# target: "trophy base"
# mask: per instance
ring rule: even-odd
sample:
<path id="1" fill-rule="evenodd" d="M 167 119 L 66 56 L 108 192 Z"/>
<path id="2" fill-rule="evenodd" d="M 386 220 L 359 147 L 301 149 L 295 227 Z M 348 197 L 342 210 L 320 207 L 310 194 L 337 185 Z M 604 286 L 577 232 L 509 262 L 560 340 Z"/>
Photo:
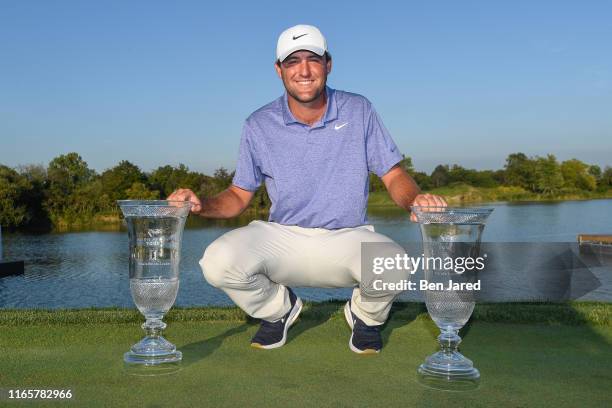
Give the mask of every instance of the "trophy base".
<path id="1" fill-rule="evenodd" d="M 439 352 L 428 357 L 424 363 L 418 368 L 417 373 L 419 383 L 427 387 L 440 390 L 453 391 L 464 391 L 473 390 L 479 387 L 480 381 L 480 373 L 473 365 L 472 361 L 468 359 L 458 352 Z"/>
<path id="2" fill-rule="evenodd" d="M 130 351 L 124 354 L 124 360 L 126 368 L 130 373 L 140 375 L 153 375 L 166 374 L 178 371 L 180 368 L 180 363 L 182 359 L 182 352 L 178 351 L 174 345 L 161 336 L 147 336 L 138 343 L 133 346 Z"/>

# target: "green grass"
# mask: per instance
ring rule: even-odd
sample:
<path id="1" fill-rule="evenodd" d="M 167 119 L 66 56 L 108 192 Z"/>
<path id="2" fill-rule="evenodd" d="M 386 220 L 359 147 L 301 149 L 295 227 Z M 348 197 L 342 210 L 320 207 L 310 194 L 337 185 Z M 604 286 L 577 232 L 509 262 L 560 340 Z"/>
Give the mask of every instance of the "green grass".
<path id="1" fill-rule="evenodd" d="M 477 304 L 473 314 L 473 319 L 483 322 L 524 323 L 542 323 L 551 324 L 608 326 L 612 325 L 612 304 L 599 302 L 539 303 L 516 303 Z M 35 309 L 0 309 L 0 326 L 55 325 L 69 325 L 73 324 L 86 325 L 129 323 L 141 322 L 142 317 L 136 309 L 112 308 L 91 308 L 89 309 L 59 309 L 55 310 Z M 196 322 L 219 321 L 248 322 L 252 320 L 238 307 L 197 307 L 189 308 L 173 307 L 165 318 L 166 322 Z M 329 301 L 325 302 L 305 302 L 303 319 L 311 320 L 322 319 L 343 319 L 341 308 L 343 301 Z M 392 316 L 401 319 L 429 319 L 424 303 L 397 302 L 393 305 Z"/>
<path id="2" fill-rule="evenodd" d="M 0 388 L 71 388 L 74 396 L 70 403 L 57 402 L 56 406 L 111 407 L 131 406 L 154 407 L 226 406 L 297 407 L 303 406 L 346 407 L 395 406 L 524 407 L 539 406 L 562 407 L 610 406 L 612 402 L 609 391 L 612 375 L 610 304 L 592 303 L 478 305 L 471 321 L 463 331 L 462 352 L 474 360 L 482 375 L 482 385 L 478 390 L 467 393 L 447 393 L 424 388 L 415 382 L 415 369 L 435 348 L 437 331 L 420 304 L 398 304 L 383 331 L 385 347 L 380 355 L 364 357 L 350 352 L 347 345 L 350 332 L 340 314 L 341 302 L 310 304 L 290 333 L 288 343 L 281 349 L 269 351 L 251 349 L 247 343 L 258 327 L 236 308 L 176 309 L 168 316 L 167 338 L 175 343 L 184 354 L 182 370 L 175 374 L 156 377 L 129 376 L 123 371 L 122 355 L 142 334 L 138 324 L 141 320 L 135 312 L 121 309 L 61 311 L 0 311 Z M 0 400 L 0 406 L 22 406 L 20 402 Z"/>

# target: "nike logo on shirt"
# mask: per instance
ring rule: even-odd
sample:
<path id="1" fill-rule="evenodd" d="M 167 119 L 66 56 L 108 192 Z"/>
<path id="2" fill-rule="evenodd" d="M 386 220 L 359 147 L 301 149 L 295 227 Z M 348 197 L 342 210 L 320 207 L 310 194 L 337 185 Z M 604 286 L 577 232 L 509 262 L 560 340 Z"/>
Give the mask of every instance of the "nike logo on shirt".
<path id="1" fill-rule="evenodd" d="M 338 130 L 342 128 L 348 124 L 348 122 L 344 123 L 340 125 L 335 125 L 334 128 L 336 130 Z"/>

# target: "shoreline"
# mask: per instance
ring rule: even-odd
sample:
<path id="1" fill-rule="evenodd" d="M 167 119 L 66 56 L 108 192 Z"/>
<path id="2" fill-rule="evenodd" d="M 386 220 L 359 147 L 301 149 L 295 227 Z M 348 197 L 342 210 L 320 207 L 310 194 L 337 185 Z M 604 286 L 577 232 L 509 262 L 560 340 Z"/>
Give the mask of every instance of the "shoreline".
<path id="1" fill-rule="evenodd" d="M 527 204 L 573 202 L 596 200 L 612 200 L 612 190 L 604 193 L 595 193 L 590 196 L 581 196 L 573 194 L 553 197 L 544 195 L 530 193 L 519 198 L 515 195 L 509 194 L 506 187 L 499 188 L 483 189 L 462 185 L 449 188 L 436 189 L 422 192 L 425 193 L 443 195 L 450 206 L 498 204 Z M 70 223 L 61 221 L 49 230 L 35 231 L 37 230 L 18 229 L 14 231 L 2 231 L 8 234 L 14 232 L 37 233 L 55 233 L 86 230 L 105 231 L 117 231 L 123 221 L 119 213 L 115 214 L 96 214 L 91 220 L 81 220 Z M 367 213 L 374 213 L 378 211 L 393 211 L 404 212 L 391 199 L 386 191 L 369 192 Z M 217 219 L 189 218 L 196 222 L 217 223 L 240 222 L 240 220 L 265 219 L 269 213 L 268 209 L 256 209 L 250 206 L 239 216 L 232 219 Z"/>
<path id="2" fill-rule="evenodd" d="M 568 201 L 577 201 L 600 200 L 612 199 L 612 189 L 605 192 L 579 193 L 569 193 L 553 196 L 528 192 L 522 188 L 505 186 L 490 188 L 478 188 L 463 184 L 453 186 L 440 188 L 422 192 L 426 194 L 435 194 L 443 196 L 449 204 L 453 205 L 472 204 L 505 203 L 556 203 Z M 388 208 L 396 206 L 385 190 L 378 192 L 371 192 L 368 201 L 368 209 L 373 208 Z"/>

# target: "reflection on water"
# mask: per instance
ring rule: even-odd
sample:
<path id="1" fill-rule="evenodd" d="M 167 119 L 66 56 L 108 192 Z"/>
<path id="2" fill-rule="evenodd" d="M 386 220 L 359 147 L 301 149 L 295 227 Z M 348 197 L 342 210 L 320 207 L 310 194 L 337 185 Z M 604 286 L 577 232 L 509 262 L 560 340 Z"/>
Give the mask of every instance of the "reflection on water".
<path id="1" fill-rule="evenodd" d="M 25 275 L 0 278 L 0 307 L 28 308 L 33 307 L 62 308 L 118 306 L 132 307 L 128 274 L 128 234 L 117 226 L 114 231 L 85 231 L 37 235 L 25 234 L 3 234 L 4 258 L 26 260 Z M 578 233 L 612 233 L 612 200 L 593 200 L 555 203 L 508 204 L 497 203 L 486 206 L 495 208 L 483 235 L 483 241 L 504 242 L 574 242 Z M 208 285 L 203 278 L 198 263 L 206 246 L 224 233 L 249 222 L 249 218 L 224 221 L 216 220 L 189 219 L 184 233 L 181 264 L 181 282 L 176 304 L 182 306 L 233 304 L 223 292 Z M 409 222 L 407 214 L 400 210 L 375 210 L 369 212 L 369 219 L 378 232 L 388 235 L 399 243 L 419 242 L 421 238 L 417 226 Z M 317 301 L 335 298 L 348 298 L 352 289 L 333 289 L 301 288 L 296 290 L 304 299 Z M 612 300 L 608 291 L 599 291 L 601 299 Z"/>

